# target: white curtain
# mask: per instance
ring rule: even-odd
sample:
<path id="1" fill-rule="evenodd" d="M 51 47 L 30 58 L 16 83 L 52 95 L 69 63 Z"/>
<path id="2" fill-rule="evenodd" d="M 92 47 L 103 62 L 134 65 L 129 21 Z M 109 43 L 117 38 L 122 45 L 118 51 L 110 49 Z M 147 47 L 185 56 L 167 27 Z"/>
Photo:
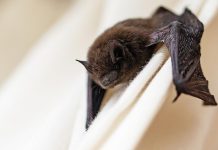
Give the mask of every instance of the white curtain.
<path id="1" fill-rule="evenodd" d="M 208 78 L 210 90 L 216 97 L 218 94 L 218 72 L 215 67 L 218 63 L 217 54 L 218 17 L 217 13 L 218 5 L 218 0 L 171 0 L 167 1 L 161 0 L 156 1 L 140 0 L 81 0 L 75 2 L 63 17 L 31 48 L 26 56 L 10 75 L 7 81 L 0 87 L 0 150 L 96 150 L 100 149 L 105 150 L 203 150 L 209 149 L 214 150 L 218 149 L 217 139 L 218 137 L 218 120 L 216 116 L 218 113 L 217 107 L 204 107 L 199 99 L 184 95 L 182 95 L 176 103 L 172 104 L 172 100 L 175 95 L 174 87 L 172 83 L 171 62 L 166 48 L 162 47 L 154 56 L 149 63 L 129 85 L 109 90 L 104 100 L 104 104 L 98 116 L 94 121 L 87 132 L 85 131 L 86 103 L 86 72 L 82 66 L 75 61 L 75 59 L 86 59 L 87 50 L 94 40 L 102 31 L 111 26 L 118 21 L 129 18 L 138 17 L 149 17 L 155 9 L 161 5 L 167 7 L 180 15 L 186 6 L 193 11 L 205 25 L 205 32 L 203 35 L 201 46 L 202 55 L 201 60 L 205 76 Z"/>

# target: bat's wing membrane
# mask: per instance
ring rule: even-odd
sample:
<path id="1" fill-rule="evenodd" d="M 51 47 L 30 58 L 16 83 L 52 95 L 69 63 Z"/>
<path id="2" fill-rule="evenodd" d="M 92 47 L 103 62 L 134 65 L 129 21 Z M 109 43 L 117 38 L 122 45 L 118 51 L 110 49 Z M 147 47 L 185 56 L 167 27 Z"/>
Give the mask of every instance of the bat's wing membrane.
<path id="1" fill-rule="evenodd" d="M 87 101 L 88 99 L 87 104 L 87 116 L 86 125 L 86 129 L 88 129 L 90 125 L 96 116 L 99 111 L 103 98 L 105 94 L 105 92 L 106 90 L 101 88 L 101 87 L 94 82 L 89 76 L 88 78 L 88 96 Z"/>
<path id="2" fill-rule="evenodd" d="M 184 93 L 202 99 L 206 105 L 217 105 L 214 96 L 210 94 L 208 87 L 208 82 L 204 76 L 201 68 L 200 61 L 200 42 L 203 31 L 203 25 L 190 11 L 186 9 L 185 11 L 178 19 L 163 27 L 155 29 L 150 35 L 148 41 L 147 45 L 151 45 L 160 42 L 164 42 L 169 50 L 171 56 L 173 73 L 173 80 L 176 87 L 177 92 L 177 96 L 174 101 L 178 98 L 181 93 Z"/>

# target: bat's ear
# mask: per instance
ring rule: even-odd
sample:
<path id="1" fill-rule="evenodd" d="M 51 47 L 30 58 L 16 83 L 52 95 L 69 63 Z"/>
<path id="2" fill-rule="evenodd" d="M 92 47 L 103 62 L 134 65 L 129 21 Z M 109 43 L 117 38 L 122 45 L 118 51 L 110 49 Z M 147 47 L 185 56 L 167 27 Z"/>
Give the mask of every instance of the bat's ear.
<path id="1" fill-rule="evenodd" d="M 87 61 L 75 60 L 77 61 L 83 65 L 89 73 L 92 73 L 91 68 L 88 62 Z"/>
<path id="2" fill-rule="evenodd" d="M 126 52 L 125 47 L 122 46 L 119 42 L 115 41 L 114 40 L 110 47 L 110 56 L 113 64 L 117 63 L 118 61 L 122 59 L 126 56 Z"/>

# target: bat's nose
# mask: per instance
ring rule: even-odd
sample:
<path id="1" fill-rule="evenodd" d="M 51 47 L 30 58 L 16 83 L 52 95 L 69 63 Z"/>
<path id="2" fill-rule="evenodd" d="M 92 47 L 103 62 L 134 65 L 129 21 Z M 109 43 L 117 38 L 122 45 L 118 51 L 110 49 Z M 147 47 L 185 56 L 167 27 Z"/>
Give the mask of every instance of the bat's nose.
<path id="1" fill-rule="evenodd" d="M 113 81 L 115 81 L 117 79 L 118 75 L 119 74 L 115 71 L 114 71 L 110 72 L 110 73 L 105 75 L 102 80 L 102 85 L 107 86 L 113 83 Z"/>

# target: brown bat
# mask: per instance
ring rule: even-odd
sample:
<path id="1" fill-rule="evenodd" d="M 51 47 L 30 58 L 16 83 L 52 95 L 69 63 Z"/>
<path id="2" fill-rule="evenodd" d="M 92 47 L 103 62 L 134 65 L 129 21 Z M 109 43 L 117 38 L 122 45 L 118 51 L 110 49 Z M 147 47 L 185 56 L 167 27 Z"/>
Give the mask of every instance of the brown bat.
<path id="1" fill-rule="evenodd" d="M 131 81 L 142 69 L 147 63 L 155 52 L 161 45 L 165 44 L 169 51 L 171 57 L 172 65 L 173 81 L 176 87 L 177 95 L 174 101 L 179 97 L 181 93 L 187 94 L 199 98 L 204 101 L 204 105 L 217 105 L 214 96 L 210 94 L 208 87 L 208 82 L 203 74 L 200 63 L 200 42 L 204 29 L 203 24 L 198 19 L 190 10 L 186 9 L 182 15 L 177 15 L 163 7 L 159 7 L 150 19 L 129 19 L 118 23 L 108 29 L 98 37 L 90 48 L 88 54 L 88 61 L 78 61 L 84 65 L 89 73 L 88 78 L 88 101 L 86 129 L 87 129 L 99 111 L 106 89 L 111 88 L 119 84 Z"/>

